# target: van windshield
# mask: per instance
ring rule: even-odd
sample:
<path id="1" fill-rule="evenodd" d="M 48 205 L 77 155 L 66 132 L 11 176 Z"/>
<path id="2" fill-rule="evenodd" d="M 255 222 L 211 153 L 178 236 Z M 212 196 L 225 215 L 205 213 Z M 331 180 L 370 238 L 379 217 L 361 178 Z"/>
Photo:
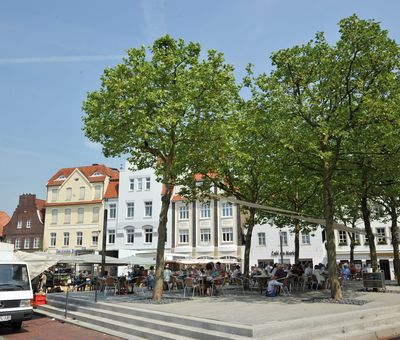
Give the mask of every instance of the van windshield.
<path id="1" fill-rule="evenodd" d="M 30 290 L 29 276 L 28 275 L 27 266 L 24 264 L 0 264 L 0 291 L 11 291 L 26 290 Z"/>

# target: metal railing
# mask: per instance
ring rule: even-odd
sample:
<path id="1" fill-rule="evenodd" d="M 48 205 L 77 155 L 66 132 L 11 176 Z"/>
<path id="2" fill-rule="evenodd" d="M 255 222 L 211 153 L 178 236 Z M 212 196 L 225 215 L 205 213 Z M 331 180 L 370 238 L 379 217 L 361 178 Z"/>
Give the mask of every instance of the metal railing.
<path id="1" fill-rule="evenodd" d="M 68 288 L 67 286 L 65 305 L 64 317 L 66 320 L 68 312 L 69 293 L 69 292 L 74 291 L 82 287 L 87 285 L 86 281 L 82 283 L 78 285 L 74 285 L 71 290 L 68 285 Z M 98 286 L 97 281 L 95 285 L 91 285 L 92 287 L 95 286 L 94 302 L 97 303 L 97 296 Z"/>

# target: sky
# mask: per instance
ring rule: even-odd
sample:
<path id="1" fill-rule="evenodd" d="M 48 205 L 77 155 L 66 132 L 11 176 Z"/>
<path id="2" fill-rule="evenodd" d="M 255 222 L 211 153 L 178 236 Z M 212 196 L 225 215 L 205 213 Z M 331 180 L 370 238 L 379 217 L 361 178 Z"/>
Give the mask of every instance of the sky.
<path id="1" fill-rule="evenodd" d="M 390 37 L 400 43 L 400 1 L 396 0 L 250 0 L 121 0 L 117 1 L 93 0 L 71 0 L 65 1 L 43 0 L 0 0 L 0 211 L 4 211 L 11 216 L 18 203 L 19 195 L 26 193 L 36 194 L 37 198 L 46 199 L 46 183 L 59 169 L 100 163 L 119 168 L 125 159 L 107 159 L 102 154 L 101 146 L 90 142 L 82 133 L 82 104 L 89 91 L 99 89 L 101 76 L 105 68 L 112 67 L 118 64 L 129 48 L 149 45 L 160 36 L 168 34 L 173 37 L 200 43 L 203 50 L 214 49 L 224 53 L 226 61 L 234 66 L 239 79 L 243 76 L 245 66 L 249 63 L 254 63 L 256 73 L 270 72 L 270 56 L 272 52 L 306 42 L 313 38 L 316 32 L 324 32 L 329 43 L 334 44 L 338 37 L 338 21 L 355 13 L 361 18 L 377 20 L 388 31 Z"/>

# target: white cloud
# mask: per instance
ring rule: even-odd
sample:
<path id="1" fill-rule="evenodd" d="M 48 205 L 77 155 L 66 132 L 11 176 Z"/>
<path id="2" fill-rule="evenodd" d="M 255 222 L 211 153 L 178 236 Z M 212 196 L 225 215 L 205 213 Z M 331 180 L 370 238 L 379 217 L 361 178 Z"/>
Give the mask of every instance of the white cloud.
<path id="1" fill-rule="evenodd" d="M 38 57 L 16 58 L 6 58 L 0 59 L 0 64 L 19 64 L 40 63 L 59 63 L 82 62 L 94 61 L 115 60 L 121 60 L 125 56 L 119 55 L 104 55 L 102 56 L 68 56 L 46 57 Z"/>

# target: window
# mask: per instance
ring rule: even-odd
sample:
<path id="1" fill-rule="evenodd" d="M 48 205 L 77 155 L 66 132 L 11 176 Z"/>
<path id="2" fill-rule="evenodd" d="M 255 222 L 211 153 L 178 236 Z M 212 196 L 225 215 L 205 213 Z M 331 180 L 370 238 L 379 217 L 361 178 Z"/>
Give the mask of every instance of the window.
<path id="1" fill-rule="evenodd" d="M 78 216 L 77 223 L 83 223 L 84 219 L 84 208 L 78 208 Z"/>
<path id="2" fill-rule="evenodd" d="M 185 206 L 181 206 L 179 209 L 179 219 L 181 220 L 185 220 L 189 219 L 189 208 L 186 204 Z"/>
<path id="3" fill-rule="evenodd" d="M 364 244 L 367 245 L 369 245 L 369 242 L 368 235 L 364 235 L 365 241 L 364 239 Z"/>
<path id="4" fill-rule="evenodd" d="M 83 242 L 83 233 L 79 231 L 77 232 L 76 233 L 76 245 L 78 246 L 82 246 Z"/>
<path id="5" fill-rule="evenodd" d="M 147 227 L 144 229 L 145 235 L 145 243 L 152 243 L 153 232 L 153 228 L 151 227 Z"/>
<path id="6" fill-rule="evenodd" d="M 182 229 L 184 230 L 179 230 L 179 243 L 184 244 L 188 244 L 189 242 L 189 230 L 187 229 Z"/>
<path id="7" fill-rule="evenodd" d="M 100 185 L 96 185 L 95 188 L 95 194 L 94 199 L 100 199 L 101 197 L 101 187 Z"/>
<path id="8" fill-rule="evenodd" d="M 65 180 L 66 178 L 66 176 L 62 175 L 61 175 L 55 180 Z"/>
<path id="9" fill-rule="evenodd" d="M 98 239 L 99 233 L 98 231 L 94 231 L 93 233 L 92 231 L 92 246 L 97 246 L 98 244 Z"/>
<path id="10" fill-rule="evenodd" d="M 33 247 L 34 249 L 38 249 L 39 247 L 40 241 L 39 237 L 35 237 L 33 241 Z"/>
<path id="11" fill-rule="evenodd" d="M 92 222 L 96 222 L 95 223 L 99 221 L 99 211 L 100 211 L 99 207 L 94 207 L 92 211 L 93 211 L 93 212 Z"/>
<path id="12" fill-rule="evenodd" d="M 134 182 L 135 182 L 134 178 L 130 178 L 129 181 L 129 190 L 132 191 L 133 191 L 135 187 Z"/>
<path id="13" fill-rule="evenodd" d="M 29 249 L 30 247 L 30 240 L 29 238 L 25 238 L 24 241 L 24 249 Z"/>
<path id="14" fill-rule="evenodd" d="M 142 190 L 143 185 L 142 178 L 138 178 L 137 181 L 137 190 L 140 191 Z"/>
<path id="15" fill-rule="evenodd" d="M 21 229 L 22 227 L 22 220 L 21 220 L 17 222 L 17 229 Z"/>
<path id="16" fill-rule="evenodd" d="M 50 233 L 50 245 L 51 247 L 55 247 L 56 245 L 56 233 Z"/>
<path id="17" fill-rule="evenodd" d="M 231 227 L 229 228 L 222 228 L 222 241 L 225 242 L 233 242 L 233 228 Z"/>
<path id="18" fill-rule="evenodd" d="M 287 246 L 288 244 L 288 235 L 286 231 L 280 231 L 280 236 L 282 239 L 282 245 L 283 245 Z"/>
<path id="19" fill-rule="evenodd" d="M 31 226 L 32 224 L 30 219 L 26 221 L 26 228 L 31 228 Z"/>
<path id="20" fill-rule="evenodd" d="M 20 249 L 20 240 L 21 239 L 17 238 L 16 237 L 14 245 L 15 249 Z"/>
<path id="21" fill-rule="evenodd" d="M 70 233 L 68 232 L 64 232 L 63 235 L 63 245 L 65 246 L 69 246 Z"/>
<path id="22" fill-rule="evenodd" d="M 116 231 L 114 230 L 108 230 L 108 243 L 110 244 L 114 244 L 115 242 Z"/>
<path id="23" fill-rule="evenodd" d="M 145 188 L 146 190 L 150 190 L 151 184 L 151 179 L 152 178 L 148 177 L 144 180 L 146 180 L 145 184 Z"/>
<path id="24" fill-rule="evenodd" d="M 201 206 L 200 213 L 200 217 L 205 219 L 209 219 L 211 215 L 210 203 L 208 201 L 207 203 L 203 203 Z"/>
<path id="25" fill-rule="evenodd" d="M 302 231 L 301 234 L 302 240 L 302 244 L 310 244 L 310 234 L 307 232 Z"/>
<path id="26" fill-rule="evenodd" d="M 127 205 L 127 218 L 133 218 L 134 216 L 134 202 L 128 202 Z"/>
<path id="27" fill-rule="evenodd" d="M 72 188 L 68 187 L 70 188 L 66 188 L 66 201 L 71 201 L 72 195 Z"/>
<path id="28" fill-rule="evenodd" d="M 70 224 L 71 222 L 71 209 L 65 209 L 64 212 L 64 224 Z"/>
<path id="29" fill-rule="evenodd" d="M 146 201 L 145 203 L 144 201 L 145 207 L 145 215 L 143 216 L 147 217 L 151 217 L 152 215 L 152 201 Z"/>
<path id="30" fill-rule="evenodd" d="M 90 176 L 93 177 L 103 176 L 102 173 L 101 173 L 97 171 L 95 172 Z"/>
<path id="31" fill-rule="evenodd" d="M 360 235 L 358 234 L 353 234 L 354 240 L 354 244 L 356 245 L 360 245 Z"/>
<path id="32" fill-rule="evenodd" d="M 339 245 L 347 245 L 347 232 L 345 231 L 339 230 L 338 234 L 339 236 Z"/>
<path id="33" fill-rule="evenodd" d="M 258 233 L 258 245 L 261 246 L 265 246 L 266 244 L 266 237 L 265 233 Z"/>
<path id="34" fill-rule="evenodd" d="M 85 187 L 80 187 L 79 196 L 79 200 L 84 200 L 85 198 Z"/>
<path id="35" fill-rule="evenodd" d="M 200 240 L 201 244 L 206 245 L 210 244 L 211 240 L 211 229 L 209 228 L 203 228 L 205 229 L 200 229 Z"/>
<path id="36" fill-rule="evenodd" d="M 378 244 L 382 245 L 383 244 L 387 244 L 385 234 L 385 228 L 376 228 L 377 238 L 377 240 Z"/>
<path id="37" fill-rule="evenodd" d="M 134 242 L 134 228 L 127 228 L 126 231 L 126 243 L 129 244 L 133 244 Z"/>
<path id="38" fill-rule="evenodd" d="M 51 201 L 54 202 L 56 202 L 58 199 L 58 189 L 52 189 L 52 197 Z"/>
<path id="39" fill-rule="evenodd" d="M 51 223 L 54 224 L 58 223 L 57 222 L 58 215 L 58 211 L 57 209 L 53 209 L 52 212 L 52 219 Z"/>
<path id="40" fill-rule="evenodd" d="M 110 205 L 109 203 L 109 219 L 115 219 L 116 217 L 116 205 L 115 203 L 111 203 Z"/>
<path id="41" fill-rule="evenodd" d="M 232 204 L 228 202 L 224 202 L 226 203 L 222 203 L 222 217 L 232 217 L 233 215 Z"/>

